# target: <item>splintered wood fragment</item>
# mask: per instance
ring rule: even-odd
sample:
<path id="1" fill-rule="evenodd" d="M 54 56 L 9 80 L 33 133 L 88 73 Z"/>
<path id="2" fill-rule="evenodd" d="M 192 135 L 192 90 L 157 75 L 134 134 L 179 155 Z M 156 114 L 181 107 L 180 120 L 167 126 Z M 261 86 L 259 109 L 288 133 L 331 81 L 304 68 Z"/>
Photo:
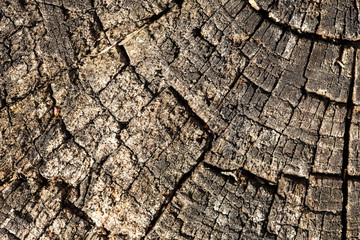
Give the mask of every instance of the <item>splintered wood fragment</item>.
<path id="1" fill-rule="evenodd" d="M 145 24 L 144 26 L 126 36 L 123 40 L 119 41 L 118 41 L 107 47 L 103 50 L 100 52 L 96 54 L 92 54 L 88 56 L 92 57 L 95 57 L 103 54 L 107 52 L 112 48 L 117 45 L 124 45 L 126 43 L 141 31 L 146 28 L 149 24 Z"/>
<path id="2" fill-rule="evenodd" d="M 59 106 L 55 106 L 54 109 L 54 115 L 57 116 L 60 114 L 60 107 Z"/>
<path id="3" fill-rule="evenodd" d="M 336 61 L 336 62 L 341 68 L 345 68 L 345 65 L 339 60 Z"/>

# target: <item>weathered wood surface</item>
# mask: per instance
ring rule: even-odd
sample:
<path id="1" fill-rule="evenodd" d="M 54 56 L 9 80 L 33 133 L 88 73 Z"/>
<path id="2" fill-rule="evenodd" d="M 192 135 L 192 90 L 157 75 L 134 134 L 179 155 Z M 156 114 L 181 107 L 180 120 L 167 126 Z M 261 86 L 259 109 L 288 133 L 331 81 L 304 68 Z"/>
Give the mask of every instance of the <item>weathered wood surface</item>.
<path id="1" fill-rule="evenodd" d="M 1 0 L 0 8 L 0 239 L 298 239 L 360 239 L 360 162 L 360 100 L 359 1 L 231 0 L 119 0 Z"/>

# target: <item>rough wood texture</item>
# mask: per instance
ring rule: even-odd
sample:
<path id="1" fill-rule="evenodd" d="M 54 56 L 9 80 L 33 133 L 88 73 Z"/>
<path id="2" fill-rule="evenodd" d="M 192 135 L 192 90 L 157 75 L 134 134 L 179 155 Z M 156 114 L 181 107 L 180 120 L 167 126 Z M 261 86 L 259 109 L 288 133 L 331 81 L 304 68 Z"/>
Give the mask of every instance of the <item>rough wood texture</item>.
<path id="1" fill-rule="evenodd" d="M 360 191 L 360 98 L 359 1 L 229 0 L 146 0 L 2 0 L 0 7 L 0 239 L 297 239 L 360 239 L 359 203 Z"/>

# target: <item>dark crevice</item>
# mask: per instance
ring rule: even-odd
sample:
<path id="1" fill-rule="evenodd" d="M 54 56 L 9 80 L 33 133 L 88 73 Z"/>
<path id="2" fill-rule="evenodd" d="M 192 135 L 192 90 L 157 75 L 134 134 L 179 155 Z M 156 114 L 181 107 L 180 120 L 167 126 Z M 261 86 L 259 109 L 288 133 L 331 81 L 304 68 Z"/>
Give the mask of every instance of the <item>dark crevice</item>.
<path id="1" fill-rule="evenodd" d="M 324 106 L 324 110 L 322 114 L 322 120 L 329 108 L 330 104 L 330 100 L 329 100 L 326 98 L 321 97 L 323 96 L 310 94 L 304 94 L 305 98 L 308 98 L 306 97 L 310 96 L 323 102 L 324 102 L 325 108 Z M 315 166 L 316 158 L 318 150 L 319 143 L 321 139 L 321 136 L 320 131 L 321 127 L 320 127 L 316 130 L 316 134 L 317 138 L 315 141 L 314 148 L 314 152 L 311 163 L 312 166 Z M 317 107 L 316 111 L 317 113 L 320 106 L 320 103 Z M 322 173 L 316 173 L 319 175 Z"/>
<path id="2" fill-rule="evenodd" d="M 150 224 L 146 231 L 146 233 L 143 239 L 148 235 L 155 226 L 158 221 L 164 212 L 167 208 L 167 207 L 172 201 L 176 194 L 178 190 L 182 188 L 186 182 L 191 176 L 194 171 L 203 161 L 207 152 L 211 149 L 212 138 L 210 134 L 208 140 L 207 138 L 207 143 L 203 152 L 197 161 L 197 162 L 188 172 L 183 175 L 175 186 L 173 190 L 171 190 L 166 200 L 161 206 L 157 212 L 154 215 L 153 219 Z"/>
<path id="3" fill-rule="evenodd" d="M 84 206 L 86 202 L 87 198 L 87 196 L 91 187 L 91 185 L 93 178 L 93 174 L 97 174 L 95 173 L 93 173 L 91 169 L 88 174 L 88 177 L 83 180 L 85 182 L 86 180 L 86 185 L 82 199 L 80 206 Z"/>
<path id="4" fill-rule="evenodd" d="M 192 33 L 195 38 L 199 38 L 203 41 L 207 43 L 209 47 L 210 46 L 214 51 L 216 48 L 217 47 L 208 40 L 204 37 L 203 33 L 202 33 L 200 28 L 194 28 L 192 32 Z M 212 50 L 209 50 L 209 52 L 212 52 Z"/>
<path id="5" fill-rule="evenodd" d="M 121 61 L 125 64 L 125 67 L 128 66 L 132 65 L 131 64 L 130 58 L 124 46 L 122 45 L 116 45 L 115 47 L 120 56 Z M 121 71 L 123 70 L 122 68 Z"/>
<path id="6" fill-rule="evenodd" d="M 357 59 L 357 54 L 355 50 L 353 65 L 351 82 L 350 83 L 350 88 L 348 97 L 347 102 L 347 113 L 345 117 L 345 123 L 344 144 L 343 153 L 342 174 L 343 182 L 342 187 L 343 197 L 342 214 L 341 218 L 342 222 L 342 239 L 345 240 L 347 231 L 347 214 L 348 192 L 348 182 L 349 180 L 347 170 L 349 162 L 350 150 L 350 130 L 352 118 L 352 113 L 354 105 L 353 100 L 353 93 L 355 78 Z"/>
<path id="7" fill-rule="evenodd" d="M 309 175 L 316 177 L 327 178 L 338 179 L 342 179 L 343 175 L 342 177 L 342 172 L 341 174 L 331 173 L 315 172 L 313 172 Z"/>
<path id="8" fill-rule="evenodd" d="M 274 234 L 267 231 L 269 230 L 265 229 L 264 228 L 264 232 L 263 239 L 277 239 L 277 236 Z"/>
<path id="9" fill-rule="evenodd" d="M 15 215 L 20 218 L 25 220 L 27 223 L 31 224 L 34 220 L 33 218 L 28 212 L 24 211 L 23 212 L 18 210 L 14 210 L 14 215 Z"/>
<path id="10" fill-rule="evenodd" d="M 144 19 L 146 23 L 150 24 L 158 20 L 169 12 L 174 6 L 167 6 L 167 8 L 166 8 L 158 14 L 154 14 L 154 15 L 148 18 Z M 179 6 L 180 10 L 181 9 L 183 2 L 183 0 L 175 0 L 174 3 Z"/>
<path id="11" fill-rule="evenodd" d="M 145 232 L 143 239 L 148 235 L 155 226 L 162 215 L 167 208 L 167 207 L 172 201 L 178 191 L 183 187 L 186 182 L 191 176 L 197 167 L 204 161 L 206 154 L 210 151 L 214 137 L 213 133 L 203 119 L 200 118 L 191 108 L 188 103 L 173 87 L 169 87 L 169 89 L 172 93 L 179 103 L 181 105 L 185 108 L 190 115 L 195 121 L 202 130 L 207 133 L 206 143 L 199 158 L 197 159 L 196 164 L 193 165 L 190 170 L 183 175 L 177 183 L 174 188 L 167 197 L 167 198 L 156 213 L 154 214 L 153 218 Z"/>
<path id="12" fill-rule="evenodd" d="M 64 143 L 68 142 L 69 140 L 73 140 L 74 142 L 74 138 L 73 136 L 66 128 L 64 121 L 61 119 L 59 122 L 60 127 L 63 132 L 65 136 L 64 141 Z"/>
<path id="13" fill-rule="evenodd" d="M 360 182 L 360 176 L 358 175 L 351 175 L 347 174 L 347 178 L 348 182 L 351 181 L 355 181 Z"/>
<path id="14" fill-rule="evenodd" d="M 3 97 L 0 101 L 0 110 L 5 106 L 7 105 L 5 97 L 4 99 Z"/>
<path id="15" fill-rule="evenodd" d="M 304 206 L 302 210 L 304 212 L 310 212 L 316 214 L 323 215 L 325 214 L 330 215 L 336 217 L 338 217 L 340 214 L 340 212 L 322 211 L 314 210 L 309 207 L 305 205 Z"/>
<path id="16" fill-rule="evenodd" d="M 211 139 L 213 136 L 213 134 L 206 122 L 197 115 L 191 108 L 187 100 L 176 90 L 171 86 L 170 85 L 169 89 L 180 104 L 180 105 L 184 106 L 188 113 L 190 113 L 190 116 L 195 119 L 201 129 L 209 134 Z"/>
<path id="17" fill-rule="evenodd" d="M 230 169 L 223 169 L 213 165 L 206 162 L 204 162 L 203 165 L 210 170 L 218 174 L 218 175 L 222 175 L 227 178 L 230 178 L 235 179 L 235 176 L 240 177 L 237 175 L 241 175 L 246 177 L 247 179 L 251 179 L 252 181 L 256 182 L 256 185 L 266 186 L 268 188 L 276 192 L 277 186 L 278 183 L 274 183 L 270 181 L 260 177 L 242 168 L 234 170 Z M 294 175 L 286 174 L 282 174 L 282 176 L 286 178 L 291 179 L 291 181 L 301 183 L 307 185 L 309 184 L 307 178 Z M 318 176 L 323 176 L 329 178 L 340 178 L 340 176 L 339 175 L 319 174 L 313 174 L 311 175 Z M 231 172 L 235 174 L 231 174 L 233 175 L 228 174 L 227 173 Z"/>
<path id="18" fill-rule="evenodd" d="M 74 69 L 70 69 L 68 72 L 69 78 L 71 83 L 75 85 L 76 86 L 80 86 L 78 85 L 79 73 L 79 69 L 77 68 L 72 68 Z"/>
<path id="19" fill-rule="evenodd" d="M 69 18 L 70 20 L 70 11 L 67 9 L 62 5 L 60 8 L 64 16 L 64 20 L 67 21 Z"/>
<path id="20" fill-rule="evenodd" d="M 90 225 L 94 227 L 96 225 L 95 224 L 89 216 L 81 209 L 76 206 L 71 202 L 68 200 L 71 190 L 75 188 L 60 178 L 56 178 L 53 183 L 54 184 L 60 189 L 61 197 L 61 208 L 62 210 L 67 209 L 72 214 L 84 220 Z"/>
<path id="21" fill-rule="evenodd" d="M 230 179 L 230 182 L 233 183 L 238 181 L 238 176 L 240 172 L 238 169 L 234 170 L 222 169 L 218 167 L 213 165 L 206 162 L 203 163 L 204 167 L 217 174 L 218 175 L 220 175 L 227 179 Z"/>
<path id="22" fill-rule="evenodd" d="M 100 97 L 103 91 L 109 87 L 109 86 L 115 82 L 117 77 L 124 72 L 128 65 L 127 64 L 123 64 L 125 65 L 123 66 L 112 76 L 111 77 L 110 81 L 108 81 L 104 87 L 99 90 L 98 91 L 96 95 L 96 96 Z M 120 59 L 125 63 L 126 59 L 121 59 L 126 56 L 122 56 L 119 52 Z M 94 90 L 92 90 L 92 91 L 95 95 Z"/>
<path id="23" fill-rule="evenodd" d="M 268 211 L 266 213 L 264 224 L 264 226 L 268 226 L 268 225 L 270 221 L 270 215 L 271 211 L 273 208 L 275 201 L 276 197 L 275 195 L 279 196 L 279 197 L 281 196 L 277 194 L 278 189 L 275 189 L 275 193 L 274 191 L 273 193 L 270 205 L 269 206 Z M 263 227 L 261 230 L 261 232 L 263 233 L 263 237 L 264 239 L 266 234 L 271 234 L 267 231 L 270 230 L 266 227 Z M 274 234 L 273 234 L 274 236 L 276 235 Z M 274 239 L 276 239 L 275 237 Z"/>
<path id="24" fill-rule="evenodd" d="M 49 186 L 50 181 L 46 178 L 38 171 L 37 172 L 36 181 L 42 188 L 45 187 Z"/>
<path id="25" fill-rule="evenodd" d="M 326 103 L 326 104 L 333 103 L 341 105 L 346 105 L 346 103 L 344 102 L 338 102 L 334 100 L 333 100 L 328 97 L 327 96 L 318 94 L 314 92 L 310 92 L 305 90 L 305 88 L 302 88 L 303 92 L 302 90 L 302 95 L 306 97 L 311 97 L 317 99 Z"/>
<path id="26" fill-rule="evenodd" d="M 54 111 L 56 106 L 57 108 L 56 104 L 56 100 L 54 96 L 54 92 L 50 83 L 47 87 L 46 91 L 49 95 L 50 98 L 53 103 L 53 105 Z M 60 112 L 60 107 L 59 110 Z"/>
<path id="27" fill-rule="evenodd" d="M 110 231 L 103 227 L 100 227 L 102 233 L 98 235 L 100 236 L 98 237 L 101 237 L 101 239 L 105 239 L 105 240 L 109 239 L 109 235 L 112 233 Z M 119 238 L 122 239 L 126 239 L 124 238 Z M 121 236 L 120 234 L 119 237 Z"/>
<path id="28" fill-rule="evenodd" d="M 194 28 L 192 32 L 192 33 L 194 37 L 198 37 L 202 38 L 201 31 L 201 29 L 199 28 Z"/>
<path id="29" fill-rule="evenodd" d="M 136 75 L 137 79 L 136 79 L 139 83 L 144 85 L 144 89 L 150 93 L 152 97 L 152 98 L 148 103 L 143 106 L 142 111 L 147 106 L 159 95 L 162 90 L 161 90 L 157 92 L 153 92 L 149 87 L 149 86 L 151 83 L 149 82 L 138 73 L 136 71 L 135 67 L 130 65 L 129 69 Z"/>
<path id="30" fill-rule="evenodd" d="M 168 65 L 171 66 L 176 60 L 177 59 L 178 59 L 180 52 L 180 48 L 176 42 L 170 39 L 172 45 L 172 49 L 173 51 L 171 52 L 172 56 L 172 60 L 168 60 Z M 162 48 L 163 48 L 164 43 L 159 47 Z"/>
<path id="31" fill-rule="evenodd" d="M 182 7 L 182 3 L 183 5 L 184 0 L 174 0 L 174 2 L 178 5 L 181 10 Z"/>
<path id="32" fill-rule="evenodd" d="M 19 3 L 21 7 L 25 10 L 26 4 L 27 6 L 26 0 L 18 0 Z"/>
<path id="33" fill-rule="evenodd" d="M 95 2 L 94 0 L 89 1 L 91 2 L 91 6 L 93 10 L 94 8 L 93 13 L 94 13 L 93 15 L 95 23 L 98 25 L 100 31 L 104 33 L 106 38 L 107 36 L 105 32 L 105 29 L 102 22 L 101 21 L 96 11 Z"/>
<path id="34" fill-rule="evenodd" d="M 169 12 L 171 8 L 167 7 L 169 8 L 166 8 L 161 12 L 159 14 L 155 14 L 152 16 L 148 18 L 144 19 L 145 22 L 149 24 L 154 22 L 158 20 L 163 16 Z"/>
<path id="35" fill-rule="evenodd" d="M 282 176 L 289 179 L 294 182 L 303 184 L 308 185 L 309 183 L 308 179 L 306 177 L 296 176 L 298 175 L 287 174 L 283 174 Z"/>
<path id="36" fill-rule="evenodd" d="M 276 193 L 277 189 L 277 184 L 265 179 L 258 176 L 251 172 L 244 169 L 241 170 L 241 175 L 242 175 L 246 178 L 252 181 L 253 182 L 255 186 L 261 186 L 265 187 L 270 190 L 273 192 L 271 193 Z"/>
<path id="37" fill-rule="evenodd" d="M 111 152 L 110 154 L 105 156 L 97 162 L 95 162 L 91 169 L 91 171 L 98 175 L 100 175 L 101 171 L 102 170 L 104 165 L 107 161 L 111 155 Z"/>
<path id="38" fill-rule="evenodd" d="M 77 216 L 82 219 L 86 221 L 91 226 L 95 226 L 95 225 L 91 218 L 82 210 L 74 205 L 72 202 L 65 200 L 63 204 L 64 209 L 66 209 L 70 211 L 73 215 Z"/>

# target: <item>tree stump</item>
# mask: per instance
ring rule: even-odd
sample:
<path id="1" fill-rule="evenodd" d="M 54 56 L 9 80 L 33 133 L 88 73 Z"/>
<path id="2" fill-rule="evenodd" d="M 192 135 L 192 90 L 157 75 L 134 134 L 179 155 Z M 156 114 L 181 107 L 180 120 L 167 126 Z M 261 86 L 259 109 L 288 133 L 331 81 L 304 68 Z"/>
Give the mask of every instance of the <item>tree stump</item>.
<path id="1" fill-rule="evenodd" d="M 0 8 L 0 239 L 297 239 L 360 239 L 360 161 L 360 14 L 358 1 L 225 0 L 1 0 Z"/>

